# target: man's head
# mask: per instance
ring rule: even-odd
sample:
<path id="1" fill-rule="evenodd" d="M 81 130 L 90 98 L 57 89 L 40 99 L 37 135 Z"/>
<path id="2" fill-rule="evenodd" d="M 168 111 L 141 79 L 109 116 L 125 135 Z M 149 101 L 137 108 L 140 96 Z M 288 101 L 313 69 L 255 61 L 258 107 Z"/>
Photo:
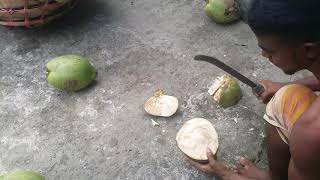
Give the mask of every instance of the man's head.
<path id="1" fill-rule="evenodd" d="M 303 2 L 299 0 L 255 0 L 249 12 L 248 24 L 256 35 L 260 47 L 261 47 L 263 56 L 268 58 L 274 64 L 283 70 L 287 74 L 293 74 L 298 71 L 304 69 L 310 69 L 313 64 L 317 61 L 320 61 L 320 17 L 317 13 L 318 9 L 320 6 L 320 0 L 307 0 Z"/>

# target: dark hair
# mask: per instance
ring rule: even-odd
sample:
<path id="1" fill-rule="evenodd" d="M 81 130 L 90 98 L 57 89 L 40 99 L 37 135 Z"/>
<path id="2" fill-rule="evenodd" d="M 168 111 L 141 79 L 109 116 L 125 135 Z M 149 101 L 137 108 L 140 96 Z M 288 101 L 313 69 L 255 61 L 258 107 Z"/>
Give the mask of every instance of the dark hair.
<path id="1" fill-rule="evenodd" d="M 320 40 L 320 0 L 303 0 L 305 1 L 297 0 L 255 0 L 252 5 L 249 11 L 248 19 L 248 23 L 251 28 L 255 34 L 260 35 L 279 35 L 286 38 L 312 41 L 316 41 Z"/>

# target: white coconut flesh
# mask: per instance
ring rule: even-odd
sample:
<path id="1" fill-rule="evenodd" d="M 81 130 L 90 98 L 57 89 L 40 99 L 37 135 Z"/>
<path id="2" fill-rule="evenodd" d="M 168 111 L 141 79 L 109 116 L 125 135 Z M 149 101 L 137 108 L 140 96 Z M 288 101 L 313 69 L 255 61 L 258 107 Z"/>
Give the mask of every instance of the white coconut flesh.
<path id="1" fill-rule="evenodd" d="M 221 77 L 217 77 L 215 81 L 211 87 L 209 88 L 208 92 L 211 96 L 215 96 L 213 97 L 216 102 L 219 102 L 223 88 L 226 84 L 227 83 L 224 79 L 223 77 L 224 77 L 224 76 Z"/>
<path id="2" fill-rule="evenodd" d="M 151 97 L 145 101 L 144 106 L 145 111 L 150 114 L 154 116 L 169 117 L 176 113 L 176 112 L 178 108 L 178 100 L 177 98 L 173 96 L 165 95 L 163 91 L 157 91 L 153 97 Z"/>
<path id="3" fill-rule="evenodd" d="M 185 154 L 191 158 L 197 160 L 201 161 L 204 160 L 204 161 L 208 160 L 206 151 L 208 147 L 211 150 L 213 154 L 216 154 L 218 147 L 219 144 L 218 139 L 218 135 L 214 127 L 208 120 L 201 118 L 196 118 L 186 122 L 182 127 L 177 134 L 176 138 L 177 144 L 180 150 Z"/>

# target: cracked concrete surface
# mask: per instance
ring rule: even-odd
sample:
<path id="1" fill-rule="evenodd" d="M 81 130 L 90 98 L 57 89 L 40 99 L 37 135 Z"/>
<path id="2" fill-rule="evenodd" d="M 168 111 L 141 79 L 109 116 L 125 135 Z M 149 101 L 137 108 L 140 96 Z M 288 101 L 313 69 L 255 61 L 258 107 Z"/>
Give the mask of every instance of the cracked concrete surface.
<path id="1" fill-rule="evenodd" d="M 245 23 L 240 22 L 227 26 L 220 26 L 210 21 L 203 12 L 204 0 L 107 0 L 81 1 L 77 7 L 61 20 L 41 29 L 0 28 L 0 172 L 6 172 L 18 169 L 30 169 L 41 172 L 48 180 L 59 179 L 63 180 L 146 179 L 178 179 L 211 179 L 190 166 L 176 146 L 175 135 L 184 122 L 195 117 L 201 117 L 210 120 L 216 128 L 221 142 L 218 154 L 219 158 L 229 164 L 236 164 L 240 156 L 245 156 L 256 161 L 261 168 L 266 166 L 263 141 L 264 137 L 264 122 L 262 118 L 264 105 L 259 104 L 247 86 L 241 84 L 244 95 L 238 105 L 227 109 L 217 107 L 207 93 L 208 88 L 216 77 L 225 73 L 211 65 L 193 61 L 193 56 L 197 54 L 206 54 L 216 56 L 254 80 L 267 79 L 279 81 L 286 81 L 291 79 L 261 57 L 253 34 Z M 98 69 L 98 77 L 91 87 L 77 93 L 65 93 L 52 88 L 45 80 L 45 65 L 50 59 L 63 54 L 78 54 L 87 57 Z M 144 101 L 158 89 L 163 89 L 169 94 L 179 98 L 180 106 L 178 113 L 171 118 L 157 118 L 147 115 L 142 108 Z M 151 118 L 159 123 L 160 127 L 152 127 Z M 303 72 L 293 78 L 297 78 L 307 74 Z"/>

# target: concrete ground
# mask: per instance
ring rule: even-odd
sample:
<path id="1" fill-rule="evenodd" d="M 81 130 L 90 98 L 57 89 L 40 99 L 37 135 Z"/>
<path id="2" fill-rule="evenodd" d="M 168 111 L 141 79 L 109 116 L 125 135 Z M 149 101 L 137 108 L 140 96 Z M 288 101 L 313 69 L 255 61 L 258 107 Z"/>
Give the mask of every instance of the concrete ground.
<path id="1" fill-rule="evenodd" d="M 138 180 L 145 179 L 156 180 L 164 179 L 169 180 L 210 179 L 189 165 L 176 145 L 175 136 L 183 123 L 192 118 L 201 117 L 210 120 L 215 126 L 219 134 L 220 146 L 218 157 L 229 164 L 236 164 L 240 156 L 245 156 L 256 161 L 260 167 L 266 167 L 263 120 L 264 105 L 259 104 L 247 86 L 241 84 L 244 95 L 238 105 L 227 109 L 219 108 L 207 93 L 207 89 L 216 77 L 225 73 L 211 65 L 192 61 L 195 54 L 206 54 L 216 56 L 254 80 L 266 79 L 285 81 L 290 79 L 260 56 L 258 47 L 253 34 L 245 23 L 240 22 L 227 26 L 221 26 L 213 23 L 205 16 L 203 9 L 205 2 L 201 0 L 91 0 L 82 2 L 63 19 L 41 29 L 0 28 L 0 172 L 4 173 L 18 169 L 31 169 L 42 173 L 49 180 L 109 180 L 123 179 Z M 99 73 L 95 83 L 87 89 L 77 93 L 64 93 L 49 86 L 45 77 L 45 65 L 50 59 L 63 54 L 79 54 L 88 58 L 97 68 Z M 170 118 L 158 118 L 147 115 L 142 108 L 144 101 L 158 89 L 163 89 L 169 94 L 179 98 L 180 106 L 178 113 Z M 159 123 L 161 127 L 152 127 L 151 118 Z M 301 72 L 296 78 L 305 75 Z"/>

